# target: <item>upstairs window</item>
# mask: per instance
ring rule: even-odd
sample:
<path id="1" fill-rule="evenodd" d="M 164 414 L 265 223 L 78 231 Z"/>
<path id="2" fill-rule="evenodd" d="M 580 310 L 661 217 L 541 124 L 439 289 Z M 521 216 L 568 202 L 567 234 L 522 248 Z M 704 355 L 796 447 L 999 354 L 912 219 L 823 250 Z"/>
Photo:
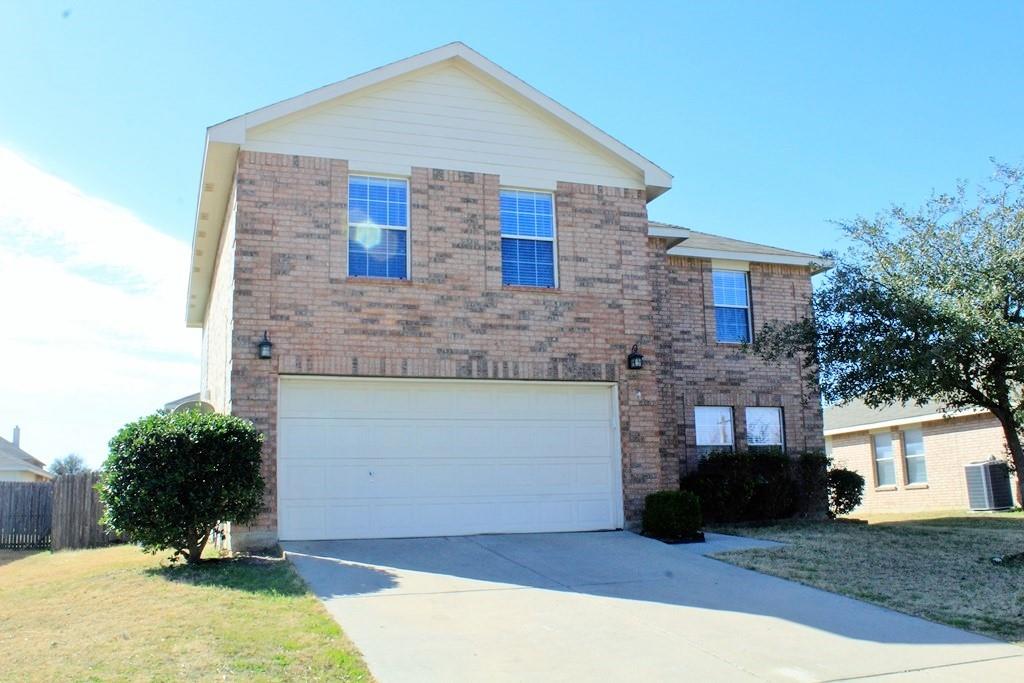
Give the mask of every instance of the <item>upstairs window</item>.
<path id="1" fill-rule="evenodd" d="M 893 450 L 893 436 L 891 432 L 873 434 L 873 444 L 876 480 L 876 486 L 896 486 L 895 464 Z"/>
<path id="2" fill-rule="evenodd" d="M 903 434 L 904 454 L 906 469 L 907 484 L 927 484 L 927 475 L 923 437 L 923 431 L 919 428 L 905 430 Z"/>
<path id="3" fill-rule="evenodd" d="M 408 279 L 408 233 L 409 229 L 408 186 L 407 180 L 354 175 L 349 177 L 348 216 L 349 237 L 348 244 L 348 275 L 354 277 L 370 277 L 396 279 Z"/>
<path id="4" fill-rule="evenodd" d="M 747 343 L 751 341 L 750 326 L 749 291 L 747 273 L 742 271 L 722 270 L 713 270 L 712 278 L 717 341 L 723 343 Z"/>
<path id="5" fill-rule="evenodd" d="M 705 406 L 694 407 L 696 445 L 698 454 L 701 458 L 715 451 L 732 451 L 734 442 L 733 437 L 733 416 L 731 407 Z"/>
<path id="6" fill-rule="evenodd" d="M 502 284 L 508 285 L 552 288 L 556 286 L 555 273 L 555 244 L 554 199 L 552 194 L 519 190 L 500 190 L 500 215 L 502 262 Z"/>
<path id="7" fill-rule="evenodd" d="M 782 409 L 775 407 L 748 407 L 745 412 L 747 443 L 751 451 L 764 450 L 775 450 L 780 451 L 784 450 L 784 436 L 782 414 Z"/>

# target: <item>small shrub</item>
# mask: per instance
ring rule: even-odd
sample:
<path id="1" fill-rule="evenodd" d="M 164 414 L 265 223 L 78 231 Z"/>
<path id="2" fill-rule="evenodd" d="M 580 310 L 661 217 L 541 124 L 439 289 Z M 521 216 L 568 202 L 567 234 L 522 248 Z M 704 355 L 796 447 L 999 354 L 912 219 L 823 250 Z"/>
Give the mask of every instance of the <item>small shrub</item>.
<path id="1" fill-rule="evenodd" d="M 188 411 L 182 413 L 153 415 L 125 425 L 110 442 L 110 450 L 98 488 L 100 497 L 106 507 L 103 523 L 112 531 L 152 552 L 163 549 L 173 549 L 172 561 L 183 555 L 191 565 L 198 562 L 214 525 L 222 521 L 245 523 L 252 521 L 261 510 L 265 486 L 260 471 L 263 436 L 250 422 L 226 415 Z"/>
<path id="2" fill-rule="evenodd" d="M 829 516 L 833 518 L 852 512 L 861 503 L 865 484 L 864 478 L 856 472 L 838 467 L 828 472 L 827 481 L 829 508 Z"/>
<path id="3" fill-rule="evenodd" d="M 643 517 L 643 532 L 659 539 L 672 540 L 684 540 L 696 537 L 702 526 L 701 506 L 698 497 L 689 491 L 669 490 L 654 493 L 646 496 Z"/>

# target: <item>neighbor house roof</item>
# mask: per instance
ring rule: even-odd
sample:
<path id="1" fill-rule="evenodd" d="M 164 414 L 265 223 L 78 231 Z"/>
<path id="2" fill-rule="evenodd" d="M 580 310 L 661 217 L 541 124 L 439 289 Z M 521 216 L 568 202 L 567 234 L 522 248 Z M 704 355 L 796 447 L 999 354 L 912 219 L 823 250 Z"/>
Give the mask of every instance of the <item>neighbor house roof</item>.
<path id="1" fill-rule="evenodd" d="M 55 476 L 45 470 L 45 464 L 0 436 L 0 470 L 11 471 L 28 471 L 51 480 Z"/>
<path id="2" fill-rule="evenodd" d="M 606 154 L 638 173 L 649 200 L 668 190 L 672 183 L 672 175 L 584 119 L 460 42 L 454 42 L 222 122 L 208 128 L 196 218 L 187 304 L 187 324 L 201 327 L 205 315 L 220 236 L 229 200 L 238 151 L 246 144 L 248 131 L 351 94 L 448 62 L 473 74 L 514 101 L 525 110 L 536 113 Z"/>
<path id="3" fill-rule="evenodd" d="M 684 230 L 688 233 L 666 252 L 671 255 L 691 257 L 806 266 L 811 266 L 815 273 L 822 272 L 833 266 L 831 261 L 820 256 L 716 235 L 682 227 L 658 222 L 650 222 L 649 235 L 655 236 L 673 230 Z"/>
<path id="4" fill-rule="evenodd" d="M 981 409 L 974 409 L 958 411 L 949 411 L 942 403 L 928 402 L 922 405 L 911 404 L 895 405 L 879 408 L 871 408 L 860 399 L 856 399 L 844 405 L 826 406 L 823 411 L 824 423 L 824 432 L 826 436 L 874 429 L 882 429 L 887 427 L 940 420 L 946 418 L 986 413 Z"/>
<path id="5" fill-rule="evenodd" d="M 201 393 L 197 392 L 171 401 L 164 405 L 164 410 L 171 412 L 182 405 L 199 401 Z"/>

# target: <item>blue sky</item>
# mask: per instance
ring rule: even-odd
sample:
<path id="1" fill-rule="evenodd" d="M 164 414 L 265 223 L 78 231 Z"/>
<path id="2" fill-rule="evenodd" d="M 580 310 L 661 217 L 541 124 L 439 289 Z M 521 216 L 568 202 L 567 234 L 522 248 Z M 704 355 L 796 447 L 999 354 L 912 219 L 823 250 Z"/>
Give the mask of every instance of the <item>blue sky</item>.
<path id="1" fill-rule="evenodd" d="M 988 158 L 1024 162 L 1024 3 L 966 3 L 738 2 L 690 3 L 293 2 L 53 3 L 0 2 L 0 161 L 9 184 L 0 196 L 0 256 L 8 265 L 3 296 L 17 298 L 22 331 L 0 330 L 0 411 L 0 436 L 20 421 L 26 447 L 44 460 L 76 450 L 97 464 L 114 426 L 198 385 L 198 335 L 183 329 L 184 283 L 206 125 L 454 40 L 461 40 L 675 174 L 675 189 L 649 205 L 652 218 L 746 239 L 814 252 L 834 246 L 839 232 L 827 221 L 874 213 L 894 202 L 914 205 L 960 178 L 983 180 L 991 171 Z M 96 287 L 97 297 L 62 297 L 61 281 L 80 292 Z M 24 371 L 49 364 L 63 372 Z"/>

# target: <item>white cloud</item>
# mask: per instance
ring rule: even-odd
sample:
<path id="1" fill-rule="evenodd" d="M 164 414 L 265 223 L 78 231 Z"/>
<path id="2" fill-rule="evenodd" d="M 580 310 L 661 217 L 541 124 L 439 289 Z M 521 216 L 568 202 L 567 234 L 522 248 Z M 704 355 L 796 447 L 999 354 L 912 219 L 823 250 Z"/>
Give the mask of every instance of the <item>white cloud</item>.
<path id="1" fill-rule="evenodd" d="M 169 400 L 198 390 L 200 333 L 184 327 L 184 307 L 190 247 L 146 224 L 125 209 L 88 195 L 35 167 L 11 151 L 0 147 L 0 434 L 8 438 L 15 423 L 22 427 L 22 447 L 45 462 L 75 451 L 95 466 L 104 460 L 107 440 L 127 421 L 151 412 Z"/>

